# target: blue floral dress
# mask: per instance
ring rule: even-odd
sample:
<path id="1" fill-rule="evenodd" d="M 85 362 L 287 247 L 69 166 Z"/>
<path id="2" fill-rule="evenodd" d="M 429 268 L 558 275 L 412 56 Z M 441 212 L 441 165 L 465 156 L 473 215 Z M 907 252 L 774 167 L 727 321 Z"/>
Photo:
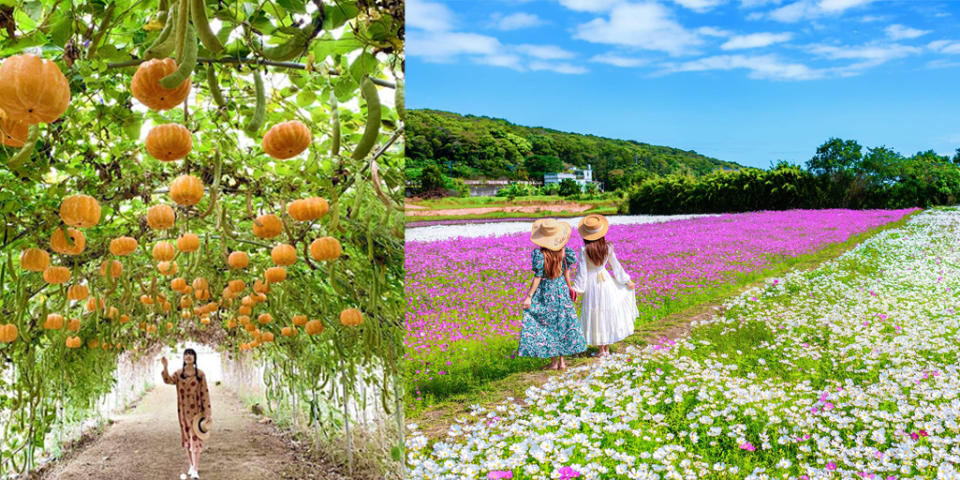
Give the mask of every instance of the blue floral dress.
<path id="1" fill-rule="evenodd" d="M 584 351 L 587 347 L 575 306 L 571 300 L 567 283 L 563 274 L 572 265 L 576 263 L 575 252 L 569 247 L 565 247 L 561 276 L 554 278 L 546 278 L 544 271 L 545 258 L 542 251 L 538 247 L 532 251 L 532 266 L 535 276 L 541 279 L 539 284 L 531 299 L 531 308 L 524 310 L 520 335 L 518 355 L 522 356 L 543 358 L 564 355 L 571 355 Z"/>

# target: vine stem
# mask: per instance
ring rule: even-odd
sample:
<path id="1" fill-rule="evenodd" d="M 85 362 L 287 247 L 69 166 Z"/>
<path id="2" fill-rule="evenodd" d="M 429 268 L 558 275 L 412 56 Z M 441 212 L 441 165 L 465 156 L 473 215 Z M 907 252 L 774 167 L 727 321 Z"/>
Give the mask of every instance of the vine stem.
<path id="1" fill-rule="evenodd" d="M 199 57 L 196 62 L 203 64 L 212 64 L 217 63 L 238 65 L 236 64 L 270 66 L 302 70 L 306 70 L 306 65 L 295 62 L 287 62 L 275 61 L 264 59 L 253 59 L 223 58 L 215 59 L 211 58 Z M 146 61 L 146 59 L 135 59 L 126 61 L 106 64 L 108 68 L 123 68 L 137 66 Z M 396 88 L 395 82 L 370 77 L 371 81 L 380 86 L 388 88 Z M 329 69 L 325 72 L 330 75 L 337 76 L 342 74 L 339 70 Z"/>

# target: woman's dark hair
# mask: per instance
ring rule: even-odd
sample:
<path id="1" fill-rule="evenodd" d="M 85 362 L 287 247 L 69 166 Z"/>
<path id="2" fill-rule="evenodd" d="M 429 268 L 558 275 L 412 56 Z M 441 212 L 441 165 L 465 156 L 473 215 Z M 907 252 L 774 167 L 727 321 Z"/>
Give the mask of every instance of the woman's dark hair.
<path id="1" fill-rule="evenodd" d="M 543 252 L 545 259 L 544 271 L 547 278 L 556 278 L 560 276 L 562 272 L 561 264 L 563 259 L 564 253 L 563 251 L 555 251 L 542 247 L 541 250 Z"/>
<path id="2" fill-rule="evenodd" d="M 195 376 L 198 376 L 199 369 L 196 367 L 197 355 L 194 349 L 190 348 L 186 348 L 183 353 L 184 360 L 183 361 L 183 366 L 181 370 L 181 378 L 185 378 L 184 371 L 186 366 L 185 357 L 186 355 L 190 354 L 194 356 Z"/>
<path id="3" fill-rule="evenodd" d="M 587 257 L 596 265 L 598 266 L 602 265 L 608 254 L 608 247 L 604 237 L 601 237 L 595 240 L 584 240 Z"/>

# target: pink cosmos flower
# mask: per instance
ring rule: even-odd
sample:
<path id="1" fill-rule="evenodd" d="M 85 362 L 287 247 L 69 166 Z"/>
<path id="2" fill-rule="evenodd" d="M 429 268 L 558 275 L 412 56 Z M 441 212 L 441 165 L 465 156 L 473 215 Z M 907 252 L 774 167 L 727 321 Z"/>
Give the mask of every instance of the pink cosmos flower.
<path id="1" fill-rule="evenodd" d="M 740 445 L 740 449 L 748 451 L 755 451 L 756 449 L 750 442 L 746 442 Z"/>
<path id="2" fill-rule="evenodd" d="M 560 475 L 560 480 L 567 480 L 579 477 L 581 473 L 568 466 L 563 466 L 565 467 L 560 468 L 558 472 Z"/>
<path id="3" fill-rule="evenodd" d="M 827 469 L 832 471 L 837 469 L 837 467 L 836 463 L 832 462 L 828 462 L 826 466 Z"/>
<path id="4" fill-rule="evenodd" d="M 512 471 L 492 471 L 487 474 L 487 479 L 512 479 L 513 477 Z"/>

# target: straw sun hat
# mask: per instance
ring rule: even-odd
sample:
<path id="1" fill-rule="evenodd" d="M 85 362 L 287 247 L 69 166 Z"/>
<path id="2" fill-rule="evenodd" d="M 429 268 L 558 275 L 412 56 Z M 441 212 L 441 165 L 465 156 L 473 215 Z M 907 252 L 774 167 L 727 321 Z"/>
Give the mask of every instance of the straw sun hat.
<path id="1" fill-rule="evenodd" d="M 603 215 L 595 214 L 590 214 L 583 218 L 578 225 L 578 232 L 583 239 L 592 241 L 601 238 L 607 233 L 609 226 L 608 220 Z"/>
<path id="2" fill-rule="evenodd" d="M 207 423 L 206 418 L 199 414 L 194 416 L 191 425 L 191 429 L 199 439 L 205 441 L 209 438 L 210 432 L 209 427 Z"/>
<path id="3" fill-rule="evenodd" d="M 555 251 L 562 250 L 568 241 L 572 230 L 571 226 L 565 222 L 560 222 L 551 218 L 545 219 L 537 219 L 533 224 L 530 238 L 533 243 L 539 246 Z"/>

